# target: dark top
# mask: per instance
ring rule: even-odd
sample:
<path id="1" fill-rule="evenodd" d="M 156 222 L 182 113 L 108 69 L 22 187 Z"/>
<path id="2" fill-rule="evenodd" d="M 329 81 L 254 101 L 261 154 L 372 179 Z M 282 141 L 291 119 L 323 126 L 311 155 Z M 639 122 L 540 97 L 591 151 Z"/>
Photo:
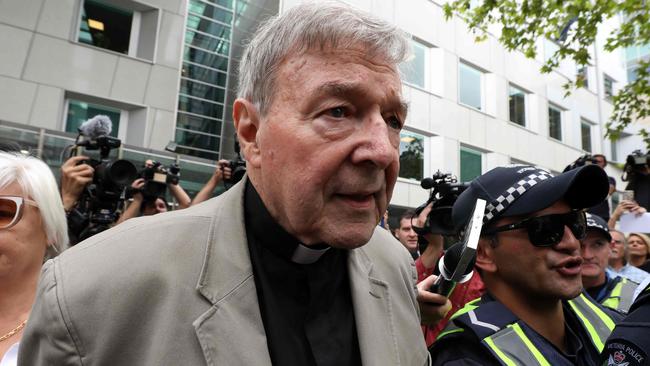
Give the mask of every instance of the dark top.
<path id="1" fill-rule="evenodd" d="M 602 354 L 602 365 L 607 365 L 650 366 L 649 354 L 650 350 L 650 315 L 650 287 L 647 287 L 639 296 L 630 309 L 629 315 L 622 321 L 618 324 L 608 339 Z"/>
<path id="2" fill-rule="evenodd" d="M 632 175 L 628 175 L 629 179 L 629 182 L 626 188 L 628 190 L 634 190 L 634 198 L 636 202 L 650 212 L 650 175 L 648 174 L 637 172 Z"/>
<path id="3" fill-rule="evenodd" d="M 565 321 L 564 325 L 566 332 L 567 352 L 564 353 L 536 332 L 529 327 L 523 328 L 526 334 L 534 344 L 553 348 L 555 358 L 549 356 L 548 360 L 551 365 L 571 365 L 586 366 L 599 365 L 599 352 L 591 343 L 589 336 L 571 310 L 568 302 L 563 302 Z M 450 334 L 435 342 L 430 349 L 434 365 L 460 366 L 471 365 L 502 365 L 487 349 L 473 332 L 467 330 L 462 332 Z M 487 293 L 480 302 L 497 301 Z"/>
<path id="4" fill-rule="evenodd" d="M 359 348 L 349 285 L 346 250 L 331 248 L 312 264 L 298 264 L 291 260 L 300 243 L 275 222 L 268 212 L 252 184 L 247 183 L 245 194 L 245 215 L 246 231 L 261 314 L 271 360 L 274 365 L 361 365 Z"/>
<path id="5" fill-rule="evenodd" d="M 640 266 L 638 268 L 647 272 L 650 272 L 650 260 L 648 260 Z"/>
<path id="6" fill-rule="evenodd" d="M 604 219 L 606 222 L 609 221 L 611 211 L 610 210 L 609 201 L 606 199 L 598 204 L 588 209 L 587 212 L 598 216 Z M 610 186 L 616 187 L 616 181 L 612 176 L 608 176 Z"/>

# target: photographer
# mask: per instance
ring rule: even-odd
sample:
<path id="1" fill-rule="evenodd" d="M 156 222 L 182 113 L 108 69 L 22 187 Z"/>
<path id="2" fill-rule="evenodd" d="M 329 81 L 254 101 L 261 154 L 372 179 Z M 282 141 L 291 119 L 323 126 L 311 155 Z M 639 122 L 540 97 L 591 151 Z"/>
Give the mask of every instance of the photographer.
<path id="1" fill-rule="evenodd" d="M 190 206 L 192 201 L 190 197 L 180 185 L 177 179 L 167 179 L 166 185 L 170 192 L 174 197 L 178 204 L 178 208 L 182 209 L 186 208 Z M 145 170 L 150 169 L 156 169 L 160 164 L 150 159 L 146 159 L 144 166 Z M 163 168 L 171 171 L 173 169 L 171 168 Z M 139 188 L 141 189 L 144 188 L 144 185 Z"/>
<path id="2" fill-rule="evenodd" d="M 89 165 L 81 162 L 90 159 L 86 156 L 83 156 L 74 156 L 65 161 L 61 168 L 61 195 L 64 208 L 67 215 L 75 207 L 84 189 L 93 179 L 94 169 Z"/>
<path id="3" fill-rule="evenodd" d="M 628 182 L 626 189 L 634 191 L 634 200 L 641 206 L 647 210 L 650 209 L 650 170 L 648 166 L 648 154 L 643 154 L 639 149 L 627 156 L 622 180 Z"/>
<path id="4" fill-rule="evenodd" d="M 167 205 L 163 198 L 157 197 L 153 200 L 146 200 L 141 192 L 141 191 L 145 184 L 145 180 L 142 178 L 138 178 L 132 183 L 131 187 L 135 192 L 133 195 L 133 199 L 115 224 L 119 224 L 131 218 L 141 216 L 149 216 L 164 212 L 167 212 Z"/>
<path id="5" fill-rule="evenodd" d="M 218 161 L 217 165 L 213 174 L 196 196 L 195 196 L 190 205 L 193 206 L 197 204 L 207 200 L 211 198 L 213 193 L 216 188 L 222 181 L 226 181 L 231 179 L 232 171 L 228 160 L 223 159 Z"/>

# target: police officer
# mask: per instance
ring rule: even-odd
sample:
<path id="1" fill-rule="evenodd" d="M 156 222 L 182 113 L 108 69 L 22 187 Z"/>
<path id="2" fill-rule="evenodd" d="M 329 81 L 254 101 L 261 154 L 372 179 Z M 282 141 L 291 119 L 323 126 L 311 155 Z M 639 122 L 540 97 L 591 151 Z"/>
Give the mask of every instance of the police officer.
<path id="1" fill-rule="evenodd" d="M 641 286 L 643 288 L 630 309 L 629 314 L 623 321 L 618 324 L 607 341 L 602 355 L 603 359 L 602 365 L 613 366 L 649 366 L 648 352 L 650 351 L 650 280 L 646 280 Z"/>
<path id="2" fill-rule="evenodd" d="M 487 201 L 483 228 L 477 249 L 476 262 L 488 292 L 454 314 L 453 319 L 430 349 L 435 365 L 597 365 L 603 346 L 620 315 L 604 308 L 582 293 L 580 243 L 586 232 L 586 218 L 583 209 L 591 207 L 606 197 L 609 185 L 605 172 L 597 166 L 586 166 L 566 172 L 555 177 L 547 171 L 533 166 L 517 165 L 496 168 L 475 179 L 454 204 L 452 214 L 456 227 L 463 227 L 470 217 L 477 197 Z"/>
<path id="3" fill-rule="evenodd" d="M 595 300 L 604 306 L 617 311 L 625 315 L 632 304 L 633 296 L 638 284 L 626 278 L 617 276 L 612 278 L 606 271 L 609 258 L 614 244 L 606 222 L 598 216 L 587 213 L 587 232 L 585 237 L 580 241 L 581 247 L 581 254 L 583 261 L 581 272 L 583 285 L 587 293 Z"/>

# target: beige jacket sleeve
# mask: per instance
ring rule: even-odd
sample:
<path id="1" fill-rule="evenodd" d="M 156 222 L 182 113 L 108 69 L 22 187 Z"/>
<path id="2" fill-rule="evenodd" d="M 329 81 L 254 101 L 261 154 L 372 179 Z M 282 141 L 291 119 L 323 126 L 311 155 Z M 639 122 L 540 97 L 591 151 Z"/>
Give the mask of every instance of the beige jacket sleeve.
<path id="1" fill-rule="evenodd" d="M 18 362 L 18 366 L 26 366 L 55 365 L 59 366 L 72 365 L 82 365 L 81 354 L 81 345 L 76 341 L 75 333 L 67 324 L 68 315 L 65 307 L 65 303 L 60 296 L 60 289 L 57 285 L 56 266 L 56 260 L 50 260 L 44 264 L 36 295 L 36 299 L 23 335 L 20 344 Z"/>

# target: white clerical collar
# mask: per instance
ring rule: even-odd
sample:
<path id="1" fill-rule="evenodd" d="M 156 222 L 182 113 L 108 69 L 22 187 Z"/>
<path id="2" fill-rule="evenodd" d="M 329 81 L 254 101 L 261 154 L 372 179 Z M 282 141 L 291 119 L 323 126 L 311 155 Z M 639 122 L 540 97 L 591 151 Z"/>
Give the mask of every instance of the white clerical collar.
<path id="1" fill-rule="evenodd" d="M 330 249 L 329 246 L 321 249 L 317 249 L 311 248 L 302 244 L 299 244 L 294 251 L 291 261 L 295 263 L 302 264 L 311 264 L 317 261 L 326 251 Z"/>

